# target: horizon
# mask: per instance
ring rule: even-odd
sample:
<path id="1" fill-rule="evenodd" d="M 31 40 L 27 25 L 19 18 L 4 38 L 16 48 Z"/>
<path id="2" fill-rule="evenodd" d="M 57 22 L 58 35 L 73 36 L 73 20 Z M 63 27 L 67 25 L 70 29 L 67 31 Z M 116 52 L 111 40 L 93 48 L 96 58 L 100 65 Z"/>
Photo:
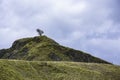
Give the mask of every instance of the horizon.
<path id="1" fill-rule="evenodd" d="M 62 45 L 66 46 L 89 53 L 92 55 L 100 58 L 110 62 L 114 64 L 120 65 L 120 48 L 119 50 L 120 44 L 120 17 L 120 13 L 119 9 L 120 5 L 119 6 L 120 1 L 118 0 L 102 0 L 98 1 L 94 0 L 65 0 L 67 1 L 61 0 L 50 0 L 52 1 L 46 0 L 30 0 L 32 1 L 26 0 L 22 0 L 18 1 L 14 0 L 7 1 L 5 0 L 1 0 L 0 3 L 0 12 L 1 10 L 0 17 L 0 38 L 1 40 L 0 45 L 0 49 L 7 48 L 9 48 L 16 39 L 24 38 L 29 37 L 36 36 L 38 35 L 36 31 L 38 28 L 44 31 L 44 34 L 53 39 Z"/>

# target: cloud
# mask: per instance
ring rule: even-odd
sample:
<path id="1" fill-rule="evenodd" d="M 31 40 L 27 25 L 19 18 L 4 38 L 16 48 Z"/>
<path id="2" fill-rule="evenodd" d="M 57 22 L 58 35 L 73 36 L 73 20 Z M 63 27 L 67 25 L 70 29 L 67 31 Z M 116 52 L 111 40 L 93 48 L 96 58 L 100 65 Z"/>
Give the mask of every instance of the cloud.
<path id="1" fill-rule="evenodd" d="M 45 34 L 49 36 L 57 41 L 63 45 L 69 46 L 74 48 L 76 49 L 83 50 L 92 54 L 93 55 L 97 56 L 109 61 L 113 62 L 117 64 L 120 64 L 119 59 L 118 61 L 120 50 L 118 49 L 120 46 L 118 45 L 119 43 L 120 35 L 120 25 L 119 20 L 120 22 L 119 12 L 120 14 L 119 7 L 119 0 L 98 0 L 100 1 L 92 0 L 18 0 L 20 1 L 14 0 L 10 0 L 8 1 L 4 0 L 0 0 L 0 12 L 1 10 L 0 17 L 0 37 L 1 39 L 0 48 L 3 48 L 10 47 L 13 41 L 19 38 L 28 37 L 37 35 L 36 31 L 34 30 L 37 28 L 44 30 Z M 118 58 L 115 57 L 117 56 Z"/>
<path id="2" fill-rule="evenodd" d="M 110 40 L 112 39 L 101 39 L 97 38 L 99 39 L 92 39 L 87 42 L 87 45 L 84 46 L 87 47 L 88 50 L 88 48 L 92 51 L 90 52 L 96 53 L 93 55 L 97 56 L 102 57 L 100 58 L 107 59 L 107 60 L 112 62 L 115 63 L 120 64 L 118 55 L 120 55 L 119 53 L 120 51 L 119 49 L 120 45 L 119 47 L 120 43 L 120 41 L 119 43 L 120 38 L 118 39 Z"/>

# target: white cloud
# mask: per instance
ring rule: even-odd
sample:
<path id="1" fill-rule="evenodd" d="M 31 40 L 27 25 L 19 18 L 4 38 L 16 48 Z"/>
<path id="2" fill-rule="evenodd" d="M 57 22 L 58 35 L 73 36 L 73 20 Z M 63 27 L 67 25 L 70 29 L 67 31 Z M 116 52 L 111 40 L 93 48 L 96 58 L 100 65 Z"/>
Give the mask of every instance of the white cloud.
<path id="1" fill-rule="evenodd" d="M 119 41 L 118 41 L 120 37 L 118 34 L 119 34 L 120 26 L 119 21 L 117 23 L 115 18 L 112 16 L 116 14 L 117 20 L 120 20 L 118 16 L 115 11 L 117 11 L 116 8 L 115 3 L 116 5 L 116 0 L 88 0 L 18 0 L 20 1 L 14 0 L 8 0 L 10 1 L 5 0 L 1 0 L 0 5 L 0 38 L 2 39 L 0 44 L 0 48 L 9 47 L 13 41 L 19 38 L 38 35 L 37 34 L 35 30 L 38 27 L 44 30 L 45 34 L 51 37 L 61 43 L 61 44 L 69 46 L 77 49 L 81 49 L 92 53 L 92 54 L 100 57 L 110 61 L 113 60 L 114 62 L 116 61 L 115 57 L 112 58 L 113 54 L 115 56 L 119 55 L 120 52 L 118 48 L 119 46 Z M 99 54 L 101 53 L 105 53 L 107 55 Z M 116 54 L 113 53 L 116 52 Z M 10 36 L 7 35 L 9 34 Z M 113 47 L 114 44 L 114 49 Z M 111 58 L 106 58 L 109 57 Z"/>

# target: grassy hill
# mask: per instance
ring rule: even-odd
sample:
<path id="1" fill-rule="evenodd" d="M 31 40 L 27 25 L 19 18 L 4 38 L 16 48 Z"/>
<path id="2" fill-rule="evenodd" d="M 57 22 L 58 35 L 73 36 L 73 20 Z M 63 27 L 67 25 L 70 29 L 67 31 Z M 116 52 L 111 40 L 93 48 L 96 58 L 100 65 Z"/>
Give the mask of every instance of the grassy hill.
<path id="1" fill-rule="evenodd" d="M 120 80 L 120 66 L 116 66 L 108 64 L 89 63 L 72 62 L 60 62 L 52 61 L 33 61 L 17 60 L 0 60 L 0 80 Z"/>
<path id="2" fill-rule="evenodd" d="M 12 47 L 8 49 L 4 49 L 0 50 L 0 58 L 5 59 L 11 59 L 26 60 L 33 61 L 31 60 L 38 61 L 69 61 L 80 62 L 84 62 L 101 63 L 110 63 L 108 62 L 103 60 L 96 57 L 90 55 L 90 54 L 80 51 L 76 50 L 66 47 L 59 45 L 58 43 L 51 39 L 45 36 L 38 36 L 36 37 L 30 38 L 26 38 L 17 40 L 13 43 Z"/>
<path id="3" fill-rule="evenodd" d="M 0 80 L 120 80 L 120 66 L 114 65 L 110 63 L 99 58 L 93 56 L 89 54 L 82 51 L 75 50 L 71 48 L 66 47 L 59 44 L 53 40 L 45 36 L 38 36 L 30 38 L 26 38 L 20 39 L 15 41 L 12 46 L 8 49 L 4 49 L 0 50 Z"/>

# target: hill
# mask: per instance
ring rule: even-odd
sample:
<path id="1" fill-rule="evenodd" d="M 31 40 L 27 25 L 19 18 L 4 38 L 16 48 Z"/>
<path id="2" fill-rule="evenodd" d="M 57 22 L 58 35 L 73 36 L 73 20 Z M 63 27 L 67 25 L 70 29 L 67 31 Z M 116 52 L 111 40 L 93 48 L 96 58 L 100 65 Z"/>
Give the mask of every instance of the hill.
<path id="1" fill-rule="evenodd" d="M 120 66 L 114 65 L 113 65 L 110 63 L 99 58 L 93 56 L 89 54 L 82 51 L 75 50 L 71 48 L 66 47 L 59 44 L 55 41 L 51 39 L 46 36 L 35 36 L 37 37 L 26 38 L 20 39 L 15 41 L 12 46 L 8 49 L 4 49 L 0 50 L 0 80 L 43 80 L 120 80 Z"/>
<path id="2" fill-rule="evenodd" d="M 75 50 L 71 48 L 65 47 L 61 45 L 60 45 L 55 41 L 51 39 L 46 36 L 37 36 L 35 37 L 29 38 L 25 38 L 17 40 L 13 43 L 12 47 L 11 47 L 8 49 L 4 49 L 0 50 L 0 58 L 3 59 L 14 59 L 21 60 L 38 61 L 67 61 L 82 62 L 99 63 L 104 63 L 111 64 L 108 62 L 93 56 L 89 54 L 82 51 Z"/>
<path id="3" fill-rule="evenodd" d="M 89 63 L 72 62 L 68 62 L 52 61 L 33 61 L 17 60 L 0 60 L 0 80 L 120 80 L 120 66 L 116 66 L 108 64 Z"/>

